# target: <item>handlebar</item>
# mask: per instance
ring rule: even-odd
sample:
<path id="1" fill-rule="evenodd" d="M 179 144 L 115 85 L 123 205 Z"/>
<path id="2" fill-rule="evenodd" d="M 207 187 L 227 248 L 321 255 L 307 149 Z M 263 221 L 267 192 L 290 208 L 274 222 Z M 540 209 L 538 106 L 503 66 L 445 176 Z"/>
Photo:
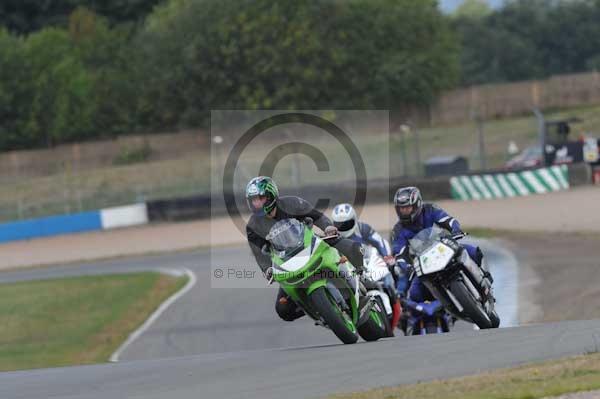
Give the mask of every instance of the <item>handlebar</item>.
<path id="1" fill-rule="evenodd" d="M 457 240 L 459 240 L 465 238 L 468 234 L 464 232 L 460 232 L 452 236 L 452 239 Z"/>

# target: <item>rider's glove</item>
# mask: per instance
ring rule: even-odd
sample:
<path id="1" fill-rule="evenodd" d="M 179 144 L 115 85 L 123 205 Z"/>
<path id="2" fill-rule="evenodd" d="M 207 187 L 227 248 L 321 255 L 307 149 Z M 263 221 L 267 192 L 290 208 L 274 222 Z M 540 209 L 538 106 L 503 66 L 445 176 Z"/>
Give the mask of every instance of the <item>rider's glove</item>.
<path id="1" fill-rule="evenodd" d="M 265 278 L 269 281 L 269 285 L 272 281 L 273 277 L 273 269 L 271 266 L 264 271 Z"/>
<path id="2" fill-rule="evenodd" d="M 383 257 L 383 259 L 388 267 L 392 267 L 396 265 L 396 258 L 392 255 L 387 255 Z"/>
<path id="3" fill-rule="evenodd" d="M 326 236 L 330 237 L 331 236 L 338 236 L 339 234 L 337 227 L 336 227 L 332 225 L 331 226 L 327 226 L 324 231 L 325 235 Z"/>

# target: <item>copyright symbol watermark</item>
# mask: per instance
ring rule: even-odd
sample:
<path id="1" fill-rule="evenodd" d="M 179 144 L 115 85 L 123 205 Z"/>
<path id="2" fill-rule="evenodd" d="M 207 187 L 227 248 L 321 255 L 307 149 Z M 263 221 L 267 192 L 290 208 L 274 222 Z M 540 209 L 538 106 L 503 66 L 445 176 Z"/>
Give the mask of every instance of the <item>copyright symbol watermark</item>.
<path id="1" fill-rule="evenodd" d="M 218 279 L 222 278 L 224 275 L 224 271 L 222 269 L 216 268 L 213 272 L 213 276 Z"/>
<path id="2" fill-rule="evenodd" d="M 291 195 L 301 197 L 318 209 L 325 212 L 339 203 L 350 203 L 360 217 L 363 207 L 371 199 L 381 199 L 389 196 L 389 115 L 387 111 L 211 111 L 211 219 L 219 222 L 211 223 L 211 243 L 221 245 L 232 237 L 246 237 L 246 222 L 249 216 L 245 196 L 246 184 L 255 176 L 270 176 L 277 183 L 280 197 Z M 227 217 L 228 231 L 222 228 L 223 215 Z M 254 261 L 244 257 L 243 262 Z"/>

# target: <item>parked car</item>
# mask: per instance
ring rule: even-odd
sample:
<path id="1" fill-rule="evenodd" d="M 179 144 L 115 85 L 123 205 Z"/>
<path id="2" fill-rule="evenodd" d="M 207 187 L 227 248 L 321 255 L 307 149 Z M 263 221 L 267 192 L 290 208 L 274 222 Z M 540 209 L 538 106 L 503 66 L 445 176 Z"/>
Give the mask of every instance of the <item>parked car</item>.
<path id="1" fill-rule="evenodd" d="M 519 154 L 513 157 L 505 163 L 505 169 L 515 169 L 528 168 L 542 165 L 542 152 L 540 146 L 532 146 L 526 148 Z"/>

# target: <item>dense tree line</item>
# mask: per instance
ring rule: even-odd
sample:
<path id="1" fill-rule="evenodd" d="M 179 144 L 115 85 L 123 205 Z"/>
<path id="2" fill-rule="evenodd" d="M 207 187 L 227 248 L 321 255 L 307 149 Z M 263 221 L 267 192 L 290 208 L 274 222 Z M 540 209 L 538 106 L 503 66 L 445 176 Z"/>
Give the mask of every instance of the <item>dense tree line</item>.
<path id="1" fill-rule="evenodd" d="M 13 36 L 5 30 L 0 30 L 0 149 L 4 150 L 55 145 L 62 142 L 88 139 L 103 135 L 111 135 L 129 132 L 135 125 L 136 82 L 134 70 L 135 66 L 130 57 L 129 30 L 109 29 L 106 22 L 85 9 L 79 9 L 71 15 L 68 29 L 49 27 L 24 37 Z"/>
<path id="2" fill-rule="evenodd" d="M 552 75 L 587 71 L 600 68 L 600 0 L 532 0 L 510 1 L 502 8 L 493 12 L 482 7 L 481 0 L 468 0 L 468 6 L 463 7 L 454 18 L 453 25 L 460 35 L 462 44 L 461 61 L 461 80 L 464 85 L 484 83 L 513 81 L 544 78 Z M 470 10 L 474 12 L 461 12 Z"/>
<path id="3" fill-rule="evenodd" d="M 207 109 L 232 108 L 260 109 L 265 108 L 367 108 L 388 107 L 430 102 L 440 90 L 451 87 L 457 78 L 458 52 L 455 39 L 433 1 L 391 0 L 316 1 L 275 2 L 268 0 L 251 1 L 176 1 L 152 15 L 137 39 L 148 68 L 147 73 L 155 82 L 142 97 L 150 101 L 144 104 L 143 122 L 155 126 L 167 126 L 180 123 L 194 125 L 205 121 Z"/>
<path id="4" fill-rule="evenodd" d="M 453 15 L 442 15 L 435 0 L 298 0 L 293 2 L 232 0 L 6 0 L 0 7 L 0 150 L 50 146 L 60 143 L 137 132 L 161 131 L 208 125 L 210 109 L 320 108 L 397 109 L 431 103 L 441 91 L 462 84 L 521 80 L 600 68 L 600 0 L 512 0 L 499 10 L 489 10 L 481 0 L 470 0 Z"/>
<path id="5" fill-rule="evenodd" d="M 317 108 L 382 108 L 429 103 L 442 90 L 453 86 L 458 78 L 458 48 L 448 20 L 440 13 L 434 0 L 352 0 L 348 1 L 300 0 L 293 2 L 222 0 L 169 0 L 154 9 L 142 24 L 118 24 L 113 13 L 95 12 L 90 8 L 77 7 L 64 23 L 54 23 L 25 35 L 18 35 L 9 29 L 0 30 L 0 150 L 43 146 L 139 131 L 147 132 L 208 125 L 210 109 Z M 142 4 L 142 1 L 114 0 L 106 4 Z M 66 1 L 41 3 L 70 5 L 86 2 Z M 23 6 L 36 3 L 24 0 Z"/>
<path id="6" fill-rule="evenodd" d="M 79 7 L 84 7 L 106 18 L 111 25 L 123 23 L 134 23 L 143 19 L 158 4 L 164 0 L 1 0 L 0 5 L 0 24 L 13 33 L 26 34 L 50 26 L 65 26 L 71 13 Z"/>

